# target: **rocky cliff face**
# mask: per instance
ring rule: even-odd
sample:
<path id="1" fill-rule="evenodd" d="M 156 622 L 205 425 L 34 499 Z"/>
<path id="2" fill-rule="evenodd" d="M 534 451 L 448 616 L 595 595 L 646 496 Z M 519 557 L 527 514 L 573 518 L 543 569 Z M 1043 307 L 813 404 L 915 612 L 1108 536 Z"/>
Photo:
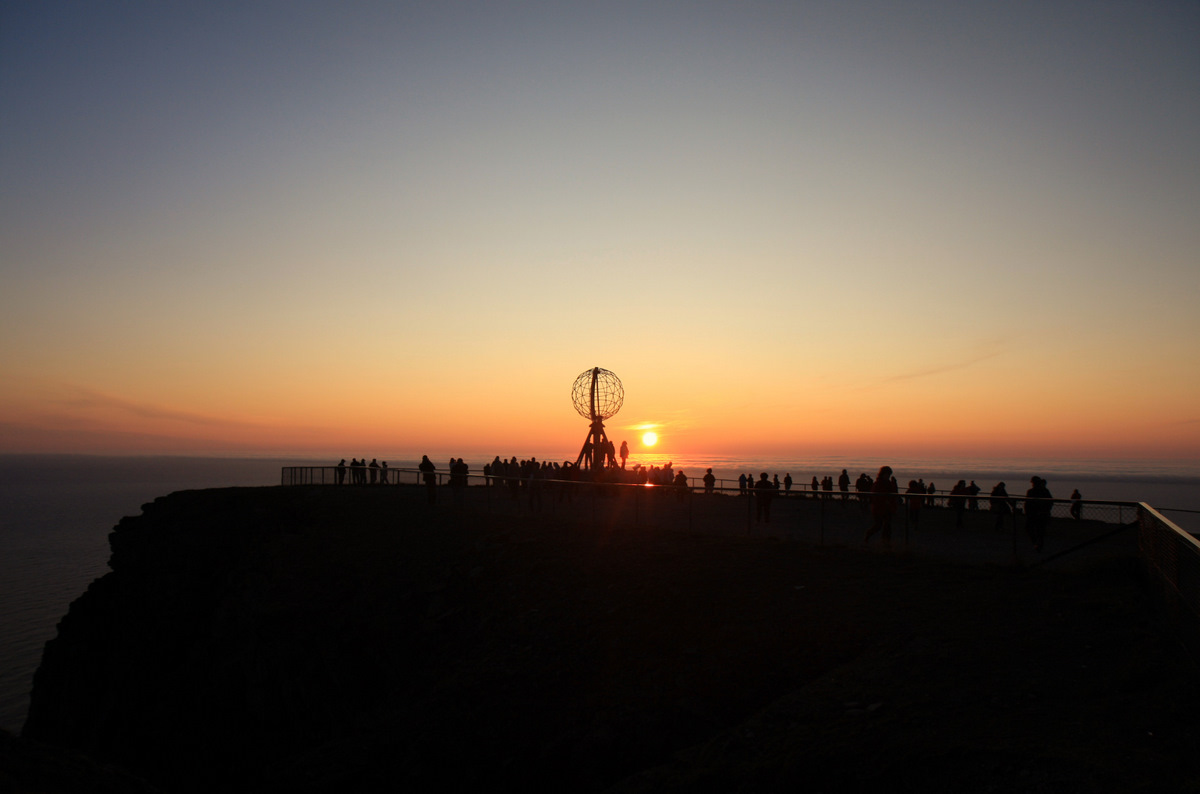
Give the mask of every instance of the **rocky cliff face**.
<path id="1" fill-rule="evenodd" d="M 444 533 L 411 545 L 399 543 L 405 494 L 271 489 L 232 489 L 176 493 L 144 506 L 141 516 L 123 519 L 111 535 L 111 573 L 97 580 L 70 607 L 36 674 L 25 738 L 80 750 L 139 769 L 170 787 L 198 787 L 232 778 L 252 778 L 310 748 L 372 730 L 396 695 L 410 686 L 420 654 L 405 651 L 424 626 L 431 603 L 446 589 L 454 545 Z"/>

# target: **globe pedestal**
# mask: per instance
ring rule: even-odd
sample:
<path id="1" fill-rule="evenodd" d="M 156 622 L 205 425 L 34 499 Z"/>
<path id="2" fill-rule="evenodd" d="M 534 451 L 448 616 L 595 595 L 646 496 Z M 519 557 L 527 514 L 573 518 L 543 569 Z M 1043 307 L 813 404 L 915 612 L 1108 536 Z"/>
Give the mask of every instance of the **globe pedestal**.
<path id="1" fill-rule="evenodd" d="M 615 465 L 616 460 L 605 432 L 602 420 L 596 419 L 592 424 L 576 463 L 576 467 L 597 472 L 603 470 L 610 461 Z"/>

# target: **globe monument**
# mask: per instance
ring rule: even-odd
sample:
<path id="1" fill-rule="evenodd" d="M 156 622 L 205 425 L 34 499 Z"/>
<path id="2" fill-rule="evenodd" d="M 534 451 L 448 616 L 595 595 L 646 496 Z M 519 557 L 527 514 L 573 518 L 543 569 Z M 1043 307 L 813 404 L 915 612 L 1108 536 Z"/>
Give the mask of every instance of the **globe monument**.
<path id="1" fill-rule="evenodd" d="M 590 422 L 590 428 L 576 463 L 576 467 L 589 470 L 598 475 L 607 466 L 617 466 L 615 450 L 605 433 L 604 421 L 618 413 L 623 403 L 624 393 L 621 381 L 613 372 L 598 367 L 583 371 L 575 380 L 572 389 L 572 400 L 576 411 Z"/>

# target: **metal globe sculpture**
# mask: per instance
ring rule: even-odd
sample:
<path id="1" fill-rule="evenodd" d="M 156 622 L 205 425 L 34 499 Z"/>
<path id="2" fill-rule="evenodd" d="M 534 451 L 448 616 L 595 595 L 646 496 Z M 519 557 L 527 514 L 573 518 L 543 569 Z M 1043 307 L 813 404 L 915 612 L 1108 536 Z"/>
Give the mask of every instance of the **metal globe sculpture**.
<path id="1" fill-rule="evenodd" d="M 624 396 L 623 387 L 618 377 L 609 370 L 595 367 L 582 373 L 575 379 L 572 389 L 572 401 L 576 411 L 592 423 L 576 464 L 576 468 L 590 469 L 595 476 L 599 476 L 606 467 L 617 467 L 616 451 L 605 434 L 603 421 L 615 415 L 622 407 Z"/>
<path id="2" fill-rule="evenodd" d="M 572 399 L 575 409 L 581 416 L 590 421 L 608 419 L 615 415 L 622 407 L 624 395 L 622 383 L 614 373 L 608 370 L 596 367 L 582 373 L 576 378 L 572 388 Z"/>

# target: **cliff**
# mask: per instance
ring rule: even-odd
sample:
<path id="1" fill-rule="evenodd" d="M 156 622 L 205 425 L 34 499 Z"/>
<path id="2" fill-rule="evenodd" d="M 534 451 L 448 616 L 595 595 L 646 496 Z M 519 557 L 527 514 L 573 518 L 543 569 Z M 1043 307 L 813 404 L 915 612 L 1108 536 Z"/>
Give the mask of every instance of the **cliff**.
<path id="1" fill-rule="evenodd" d="M 641 532 L 552 519 L 502 518 L 425 504 L 417 488 L 290 488 L 232 489 L 176 493 L 144 506 L 142 515 L 123 519 L 111 535 L 111 571 L 71 605 L 37 672 L 24 740 L 62 748 L 131 770 L 166 791 L 418 789 L 695 790 L 883 787 L 966 791 L 1070 785 L 1106 791 L 1200 782 L 1195 715 L 1200 696 L 1195 667 L 1157 629 L 1127 566 L 1112 562 L 1083 572 L 1048 574 L 941 564 L 750 537 Z"/>

